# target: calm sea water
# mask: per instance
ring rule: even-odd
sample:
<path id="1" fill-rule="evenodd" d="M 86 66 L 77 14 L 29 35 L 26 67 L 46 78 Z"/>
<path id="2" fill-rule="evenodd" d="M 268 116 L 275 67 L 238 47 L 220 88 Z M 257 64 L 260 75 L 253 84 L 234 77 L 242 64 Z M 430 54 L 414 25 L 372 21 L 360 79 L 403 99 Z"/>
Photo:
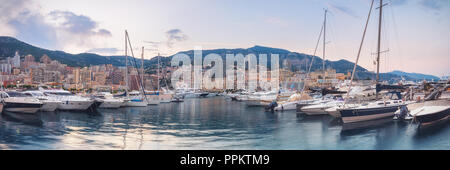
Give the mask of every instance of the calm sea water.
<path id="1" fill-rule="evenodd" d="M 449 123 L 438 125 L 427 129 L 417 128 L 417 125 L 385 119 L 348 126 L 341 124 L 339 120 L 327 115 L 321 116 L 308 116 L 294 111 L 276 112 L 265 112 L 263 108 L 255 107 L 248 107 L 242 102 L 227 101 L 220 97 L 201 99 L 187 99 L 181 103 L 167 103 L 155 106 L 99 110 L 100 114 L 75 113 L 69 112 L 41 113 L 34 115 L 3 113 L 0 119 L 0 149 L 152 149 L 271 149 L 439 149 L 450 150 L 450 128 Z"/>

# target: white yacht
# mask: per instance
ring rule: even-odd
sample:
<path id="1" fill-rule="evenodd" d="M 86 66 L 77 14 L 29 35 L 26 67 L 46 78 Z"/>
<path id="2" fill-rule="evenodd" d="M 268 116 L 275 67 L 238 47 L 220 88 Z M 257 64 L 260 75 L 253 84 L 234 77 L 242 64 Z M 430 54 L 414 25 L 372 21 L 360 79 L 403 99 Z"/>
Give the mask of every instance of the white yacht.
<path id="1" fill-rule="evenodd" d="M 26 92 L 22 92 L 22 93 L 31 97 L 33 97 L 39 100 L 43 103 L 43 105 L 40 109 L 41 111 L 48 112 L 52 112 L 56 110 L 61 103 L 61 101 L 56 99 L 56 98 L 45 95 L 43 92 L 39 91 L 24 91 Z"/>
<path id="2" fill-rule="evenodd" d="M 0 92 L 0 96 L 3 100 L 5 105 L 4 107 L 4 111 L 11 112 L 22 113 L 26 113 L 33 114 L 37 112 L 43 105 L 44 104 L 37 99 L 33 97 L 30 97 L 22 93 L 15 91 L 9 91 L 7 92 Z"/>
<path id="3" fill-rule="evenodd" d="M 68 110 L 83 111 L 88 109 L 94 102 L 95 101 L 89 98 L 75 95 L 68 91 L 64 90 L 43 90 L 44 94 L 55 98 L 56 99 L 61 101 L 61 102 L 58 107 L 59 110 Z"/>
<path id="4" fill-rule="evenodd" d="M 283 101 L 279 102 L 278 106 L 273 109 L 276 111 L 294 110 L 298 109 L 297 108 L 297 105 L 298 103 L 303 101 L 303 102 L 308 100 L 306 99 L 311 99 L 311 97 L 309 95 L 303 94 L 303 96 L 300 95 L 302 94 L 296 93 L 292 95 L 286 100 L 288 101 Z"/>
<path id="5" fill-rule="evenodd" d="M 246 106 L 267 106 L 272 102 L 277 99 L 278 92 L 274 91 L 271 91 L 267 92 L 256 92 L 250 95 L 249 94 L 246 100 L 243 101 L 248 105 Z"/>
<path id="6" fill-rule="evenodd" d="M 324 102 L 317 104 L 306 106 L 301 108 L 301 111 L 308 115 L 320 115 L 327 114 L 329 113 L 325 111 L 328 109 L 344 103 L 344 101 L 340 100 L 336 100 L 334 101 Z"/>
<path id="7" fill-rule="evenodd" d="M 124 101 L 122 98 L 115 98 L 111 93 L 107 92 L 101 92 L 95 95 L 96 99 L 96 100 L 100 100 L 103 103 L 98 107 L 101 108 L 112 109 L 121 107 L 123 105 Z"/>

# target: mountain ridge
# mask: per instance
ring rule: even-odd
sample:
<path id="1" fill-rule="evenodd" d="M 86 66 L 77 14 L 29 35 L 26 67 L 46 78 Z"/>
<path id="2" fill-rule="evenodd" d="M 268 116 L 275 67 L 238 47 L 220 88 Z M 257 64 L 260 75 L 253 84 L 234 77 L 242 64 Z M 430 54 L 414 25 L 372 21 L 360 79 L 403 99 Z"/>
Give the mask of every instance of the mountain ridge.
<path id="1" fill-rule="evenodd" d="M 21 41 L 13 37 L 4 36 L 0 36 L 0 59 L 3 59 L 14 56 L 15 51 L 19 51 L 20 55 L 25 55 L 32 54 L 37 62 L 46 53 L 52 60 L 56 60 L 69 66 L 78 67 L 105 64 L 111 64 L 115 66 L 125 66 L 125 56 L 117 55 L 107 56 L 91 53 L 70 54 L 63 51 L 54 50 L 50 50 L 34 46 Z M 320 57 L 302 53 L 289 51 L 284 49 L 256 45 L 250 48 L 220 49 L 214 49 L 202 50 L 202 58 L 211 53 L 219 54 L 225 62 L 225 54 L 236 54 L 240 53 L 244 55 L 251 53 L 255 54 L 258 58 L 259 54 L 268 54 L 268 65 L 270 68 L 270 54 L 279 54 L 280 67 L 293 71 L 308 70 L 310 62 L 314 57 L 314 60 L 311 71 L 322 70 L 322 60 Z M 399 80 L 403 77 L 407 80 L 421 80 L 431 78 L 438 78 L 435 76 L 417 73 L 407 74 L 401 74 L 398 72 L 390 72 L 388 73 L 379 73 L 383 80 Z M 343 73 L 352 72 L 354 65 L 354 63 L 344 59 L 335 61 L 325 60 L 326 68 L 330 68 L 335 69 L 337 73 Z M 358 65 L 355 77 L 359 79 L 372 79 L 375 77 L 375 73 L 371 72 L 364 68 Z M 172 57 L 179 53 L 186 53 L 192 60 L 194 50 L 190 50 L 186 51 L 182 51 L 170 56 L 160 57 L 160 60 L 163 66 L 170 64 Z M 146 65 L 146 69 L 156 68 L 157 57 L 152 57 L 154 58 L 144 60 L 144 65 Z M 129 59 L 129 65 L 133 61 Z"/>

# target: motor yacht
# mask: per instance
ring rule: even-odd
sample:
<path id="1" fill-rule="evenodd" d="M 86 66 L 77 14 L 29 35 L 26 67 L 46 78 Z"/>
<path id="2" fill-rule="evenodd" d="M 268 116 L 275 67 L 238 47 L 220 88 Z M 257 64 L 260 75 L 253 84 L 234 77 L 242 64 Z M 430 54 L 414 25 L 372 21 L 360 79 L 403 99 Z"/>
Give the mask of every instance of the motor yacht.
<path id="1" fill-rule="evenodd" d="M 344 103 L 344 101 L 342 100 L 336 100 L 334 101 L 325 102 L 321 103 L 307 106 L 301 108 L 301 111 L 308 115 L 320 115 L 327 114 L 329 113 L 325 111 L 328 109 Z"/>
<path id="2" fill-rule="evenodd" d="M 121 107 L 124 103 L 124 101 L 122 98 L 114 97 L 111 93 L 107 92 L 102 92 L 95 95 L 95 99 L 100 101 L 103 103 L 101 104 L 100 104 L 99 108 L 112 109 Z"/>
<path id="3" fill-rule="evenodd" d="M 275 91 L 271 91 L 267 92 L 256 92 L 249 95 L 248 96 L 246 100 L 243 101 L 248 105 L 246 106 L 267 106 L 275 100 L 276 100 L 278 93 Z"/>
<path id="4" fill-rule="evenodd" d="M 0 92 L 0 95 L 4 102 L 4 111 L 11 112 L 20 113 L 24 113 L 33 114 L 40 110 L 40 109 L 43 105 L 44 104 L 37 99 L 33 97 L 31 97 L 20 92 L 14 91 L 9 91 L 7 92 Z"/>
<path id="5" fill-rule="evenodd" d="M 46 95 L 53 97 L 61 102 L 58 106 L 58 110 L 79 111 L 84 111 L 88 109 L 94 102 L 95 101 L 87 97 L 84 97 L 73 94 L 71 92 L 64 90 L 43 90 L 42 92 Z"/>

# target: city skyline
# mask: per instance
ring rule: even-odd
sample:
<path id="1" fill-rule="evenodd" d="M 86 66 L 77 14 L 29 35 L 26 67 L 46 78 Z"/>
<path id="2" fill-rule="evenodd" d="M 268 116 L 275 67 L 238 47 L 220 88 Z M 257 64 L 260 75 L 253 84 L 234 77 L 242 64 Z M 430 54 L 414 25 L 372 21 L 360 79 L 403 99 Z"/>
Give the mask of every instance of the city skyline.
<path id="1" fill-rule="evenodd" d="M 289 1 L 200 1 L 132 1 L 128 2 L 118 1 L 76 1 L 30 0 L 2 1 L 0 24 L 4 29 L 0 30 L 0 35 L 12 36 L 39 47 L 76 53 L 90 52 L 105 55 L 123 55 L 123 31 L 127 28 L 135 48 L 143 46 L 147 49 L 145 58 L 148 59 L 160 52 L 163 56 L 172 55 L 180 51 L 192 50 L 196 46 L 201 46 L 205 49 L 226 48 L 247 48 L 257 45 L 286 49 L 295 52 L 312 54 L 323 19 L 323 8 L 330 10 L 327 37 L 331 41 L 327 46 L 327 60 L 345 59 L 354 63 L 364 23 L 370 4 L 368 0 L 345 2 L 333 0 L 319 1 L 314 0 L 293 2 Z M 411 1 L 399 0 L 385 0 L 389 4 L 384 15 L 383 49 L 391 51 L 382 56 L 381 72 L 388 72 L 394 70 L 432 74 L 438 76 L 449 75 L 450 71 L 447 65 L 450 61 L 448 54 L 449 36 L 446 32 L 450 26 L 450 22 L 445 18 L 449 13 L 449 2 L 440 0 L 415 0 Z M 376 44 L 375 34 L 377 23 L 375 14 L 369 23 L 368 38 L 363 50 L 361 59 L 359 64 L 370 71 L 374 70 L 372 54 L 375 50 Z"/>

